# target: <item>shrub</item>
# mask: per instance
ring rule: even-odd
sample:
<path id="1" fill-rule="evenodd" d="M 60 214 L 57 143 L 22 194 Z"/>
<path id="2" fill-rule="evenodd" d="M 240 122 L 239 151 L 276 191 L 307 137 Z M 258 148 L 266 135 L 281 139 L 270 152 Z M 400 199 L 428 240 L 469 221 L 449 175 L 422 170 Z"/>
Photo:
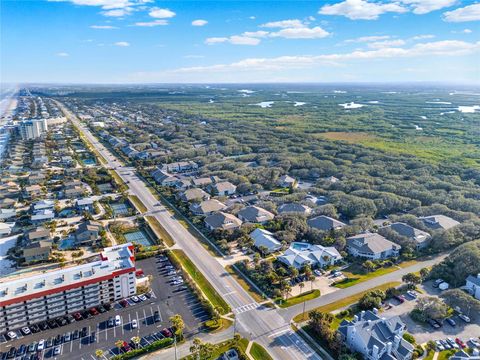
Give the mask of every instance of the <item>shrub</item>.
<path id="1" fill-rule="evenodd" d="M 404 333 L 403 338 L 404 339 L 411 344 L 415 344 L 416 342 L 415 338 L 413 337 L 414 336 L 408 333 Z"/>

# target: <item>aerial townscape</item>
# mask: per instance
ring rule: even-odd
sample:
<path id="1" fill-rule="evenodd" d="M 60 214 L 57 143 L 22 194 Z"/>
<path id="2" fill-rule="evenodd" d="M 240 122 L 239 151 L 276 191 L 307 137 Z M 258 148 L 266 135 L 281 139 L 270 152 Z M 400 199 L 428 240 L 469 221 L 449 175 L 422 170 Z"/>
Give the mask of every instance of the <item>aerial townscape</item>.
<path id="1" fill-rule="evenodd" d="M 124 360 L 129 359 L 222 360 L 441 360 L 480 359 L 480 2 L 465 0 L 206 1 L 190 2 L 144 0 L 42 0 L 1 3 L 0 172 L 0 360 Z"/>

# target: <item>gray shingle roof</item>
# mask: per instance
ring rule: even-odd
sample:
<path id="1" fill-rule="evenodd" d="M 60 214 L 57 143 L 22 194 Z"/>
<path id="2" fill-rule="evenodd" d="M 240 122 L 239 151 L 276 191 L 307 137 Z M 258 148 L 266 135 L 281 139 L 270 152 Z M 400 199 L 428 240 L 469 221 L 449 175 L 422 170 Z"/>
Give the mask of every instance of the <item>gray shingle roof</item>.
<path id="1" fill-rule="evenodd" d="M 347 246 L 355 248 L 362 252 L 367 253 L 379 253 L 393 249 L 391 248 L 400 249 L 401 246 L 388 240 L 379 234 L 377 233 L 366 233 L 358 235 L 347 238 Z"/>
<path id="2" fill-rule="evenodd" d="M 321 215 L 322 216 L 315 217 L 311 219 L 307 220 L 307 224 L 311 227 L 319 230 L 326 231 L 343 227 L 347 225 L 342 222 L 327 216 Z"/>

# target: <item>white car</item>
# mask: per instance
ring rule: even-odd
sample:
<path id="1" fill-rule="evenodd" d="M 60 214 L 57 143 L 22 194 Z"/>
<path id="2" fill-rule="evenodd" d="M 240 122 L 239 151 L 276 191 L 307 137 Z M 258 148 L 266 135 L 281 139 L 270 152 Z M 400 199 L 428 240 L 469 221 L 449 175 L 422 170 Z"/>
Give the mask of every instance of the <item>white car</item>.
<path id="1" fill-rule="evenodd" d="M 440 351 L 444 351 L 445 349 L 443 345 L 442 345 L 440 341 L 437 340 L 435 343 L 436 343 L 437 350 Z"/>
<path id="2" fill-rule="evenodd" d="M 15 332 L 11 331 L 7 333 L 7 336 L 12 340 L 17 338 L 17 334 Z"/>
<path id="3" fill-rule="evenodd" d="M 138 298 L 142 301 L 146 301 L 147 299 L 147 297 L 146 296 L 142 294 L 143 295 L 139 295 Z"/>
<path id="4" fill-rule="evenodd" d="M 136 329 L 138 326 L 137 320 L 135 319 L 133 319 L 131 325 L 132 329 Z"/>
<path id="5" fill-rule="evenodd" d="M 138 297 L 134 295 L 135 296 L 130 297 L 132 298 L 130 299 L 136 303 L 138 303 L 140 301 Z"/>
<path id="6" fill-rule="evenodd" d="M 54 353 L 53 351 L 54 356 L 56 356 L 60 354 L 61 348 L 60 346 L 56 346 L 54 349 Z"/>
<path id="7" fill-rule="evenodd" d="M 28 335 L 32 332 L 31 331 L 28 327 L 23 327 L 21 330 L 21 331 L 24 335 Z"/>
<path id="8" fill-rule="evenodd" d="M 37 347 L 37 351 L 43 351 L 45 348 L 45 340 L 43 339 L 41 339 L 38 344 Z"/>
<path id="9" fill-rule="evenodd" d="M 468 323 L 472 322 L 471 321 L 469 317 L 463 314 L 459 314 L 458 317 L 464 321 Z"/>
<path id="10" fill-rule="evenodd" d="M 120 326 L 121 324 L 121 319 L 120 315 L 116 315 L 115 318 L 115 326 Z"/>
<path id="11" fill-rule="evenodd" d="M 474 338 L 470 338 L 469 340 L 472 345 L 476 347 L 480 348 L 480 342 Z"/>
<path id="12" fill-rule="evenodd" d="M 314 270 L 314 272 L 317 276 L 321 276 L 322 274 L 323 273 L 319 270 L 318 269 Z"/>

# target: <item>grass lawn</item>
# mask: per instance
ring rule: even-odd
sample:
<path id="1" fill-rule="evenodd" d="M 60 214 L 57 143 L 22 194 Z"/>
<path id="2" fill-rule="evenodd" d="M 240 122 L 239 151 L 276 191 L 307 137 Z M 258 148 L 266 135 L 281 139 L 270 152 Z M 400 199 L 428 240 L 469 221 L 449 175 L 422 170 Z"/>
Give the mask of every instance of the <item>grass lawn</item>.
<path id="1" fill-rule="evenodd" d="M 113 177 L 114 181 L 118 184 L 116 185 L 122 186 L 122 185 L 126 186 L 126 184 L 116 172 L 112 170 L 108 170 L 109 174 Z"/>
<path id="2" fill-rule="evenodd" d="M 425 360 L 433 360 L 433 359 L 435 352 L 433 351 L 429 352 L 428 352 L 424 359 Z"/>
<path id="3" fill-rule="evenodd" d="M 306 301 L 314 299 L 320 296 L 320 290 L 316 289 L 315 290 L 304 292 L 296 296 L 289 298 L 286 300 L 281 299 L 277 299 L 276 302 L 281 308 L 286 308 L 303 302 Z"/>
<path id="4" fill-rule="evenodd" d="M 227 266 L 226 269 L 228 273 L 232 275 L 235 279 L 242 287 L 245 290 L 249 293 L 256 302 L 261 302 L 265 300 L 262 296 L 262 294 L 257 291 L 242 275 L 238 273 L 236 269 L 232 266 Z"/>
<path id="5" fill-rule="evenodd" d="M 145 216 L 145 218 L 148 224 L 149 224 L 153 231 L 161 240 L 163 242 L 168 246 L 173 246 L 175 243 L 173 239 L 170 235 L 163 227 L 155 217 L 151 216 Z"/>
<path id="6" fill-rule="evenodd" d="M 446 360 L 450 358 L 451 356 L 455 354 L 457 350 L 453 349 L 449 350 L 442 351 L 440 352 L 437 359 L 440 360 Z"/>
<path id="7" fill-rule="evenodd" d="M 215 344 L 213 349 L 210 353 L 206 355 L 201 358 L 203 360 L 216 360 L 220 358 L 222 354 L 223 354 L 234 346 L 234 340 L 228 340 L 217 344 Z M 243 345 L 243 344 L 245 340 L 248 345 L 248 340 L 244 339 L 241 339 L 237 346 L 240 350 L 244 352 Z M 197 357 L 193 355 L 189 355 L 180 359 L 183 360 L 195 360 L 198 358 Z M 245 344 L 245 348 L 246 350 L 246 346 Z"/>
<path id="8" fill-rule="evenodd" d="M 417 260 L 410 260 L 402 262 L 399 264 L 397 265 L 401 268 L 404 268 L 415 265 L 416 264 L 420 261 Z"/>
<path id="9" fill-rule="evenodd" d="M 147 208 L 145 206 L 136 195 L 129 195 L 128 197 L 129 199 L 138 211 L 141 213 L 147 212 Z"/>
<path id="10" fill-rule="evenodd" d="M 341 272 L 346 276 L 346 278 L 333 286 L 340 288 L 346 288 L 371 279 L 380 276 L 396 271 L 398 268 L 394 266 L 388 267 L 382 267 L 374 271 L 369 273 L 365 273 L 360 264 L 353 264 Z"/>
<path id="11" fill-rule="evenodd" d="M 185 254 L 182 250 L 175 249 L 171 251 L 175 258 L 179 261 L 190 276 L 196 283 L 214 307 L 218 308 L 219 312 L 222 314 L 226 314 L 230 312 L 230 307 L 217 291 L 213 287 L 203 275 L 196 267 L 193 263 Z"/>
<path id="12" fill-rule="evenodd" d="M 385 290 L 391 287 L 395 287 L 401 284 L 401 282 L 393 282 L 384 284 L 356 294 L 344 298 L 336 302 L 331 303 L 314 309 L 321 312 L 331 312 L 343 308 L 352 304 L 356 302 L 366 293 L 373 290 Z M 308 311 L 304 314 L 299 314 L 292 319 L 296 322 L 308 321 Z"/>
<path id="13" fill-rule="evenodd" d="M 256 360 L 273 360 L 273 359 L 269 354 L 266 349 L 265 350 L 262 346 L 255 342 L 254 341 L 250 350 L 250 355 Z"/>

